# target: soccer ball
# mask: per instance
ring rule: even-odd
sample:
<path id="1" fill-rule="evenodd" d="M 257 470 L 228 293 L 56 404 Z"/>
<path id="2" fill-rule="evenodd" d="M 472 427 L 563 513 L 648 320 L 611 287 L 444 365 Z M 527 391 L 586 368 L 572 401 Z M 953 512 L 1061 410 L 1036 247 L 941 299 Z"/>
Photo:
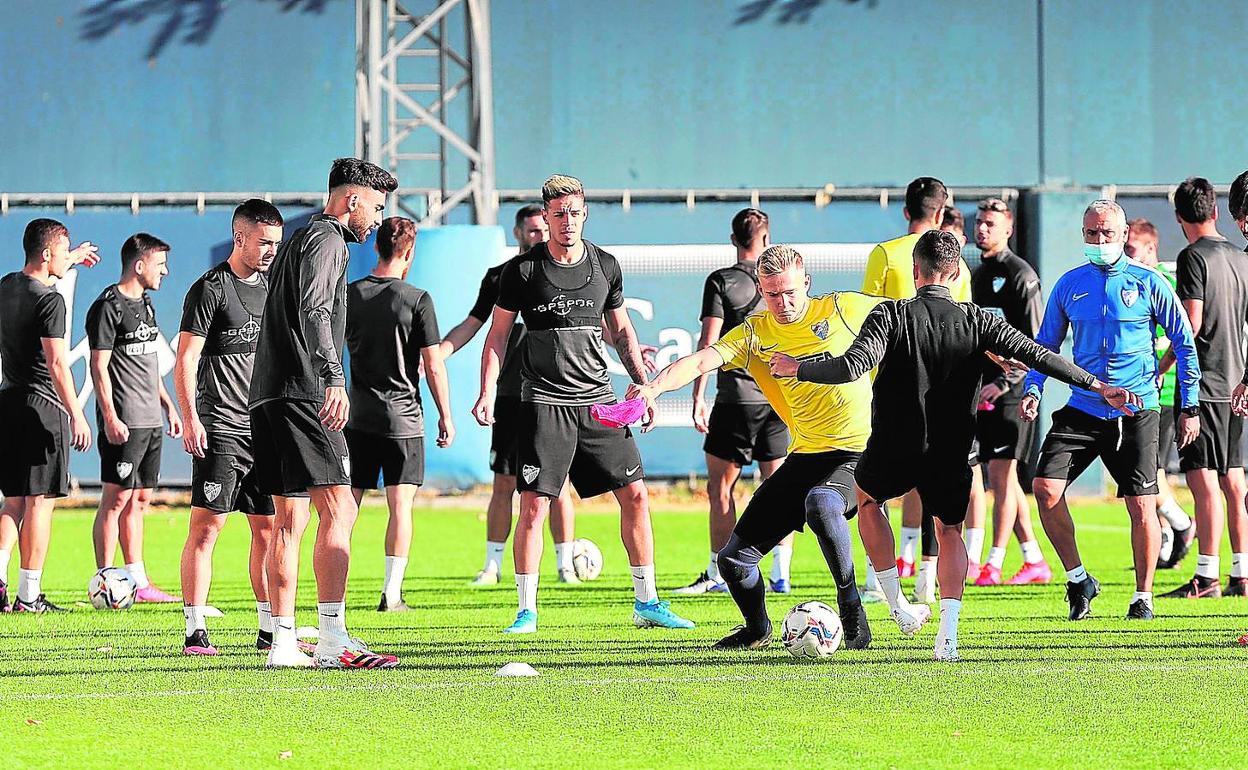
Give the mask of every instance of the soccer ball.
<path id="1" fill-rule="evenodd" d="M 90 580 L 88 586 L 88 595 L 92 606 L 98 609 L 127 609 L 133 605 L 137 590 L 137 584 L 128 571 L 117 567 L 105 567 L 97 572 Z"/>
<path id="2" fill-rule="evenodd" d="M 782 642 L 790 654 L 799 659 L 815 659 L 829 656 L 839 648 L 843 640 L 844 632 L 840 618 L 834 610 L 824 603 L 817 601 L 807 601 L 796 606 L 786 615 L 782 627 Z"/>
<path id="3" fill-rule="evenodd" d="M 572 562 L 574 571 L 578 579 L 585 581 L 590 581 L 599 577 L 603 564 L 603 558 L 600 549 L 590 540 L 583 538 L 579 538 L 574 541 Z"/>

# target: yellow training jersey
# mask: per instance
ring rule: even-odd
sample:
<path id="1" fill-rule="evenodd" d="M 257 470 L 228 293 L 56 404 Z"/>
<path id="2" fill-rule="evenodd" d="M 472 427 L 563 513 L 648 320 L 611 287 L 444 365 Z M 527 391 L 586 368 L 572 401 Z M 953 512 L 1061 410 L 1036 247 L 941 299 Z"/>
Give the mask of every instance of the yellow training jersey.
<path id="1" fill-rule="evenodd" d="M 894 299 L 909 299 L 917 295 L 913 275 L 913 248 L 921 234 L 909 234 L 898 238 L 878 244 L 870 253 L 864 277 L 863 293 Z M 965 261 L 960 259 L 961 269 L 959 277 L 950 287 L 955 302 L 972 302 L 970 271 Z"/>
<path id="2" fill-rule="evenodd" d="M 810 299 L 805 314 L 790 324 L 780 324 L 769 310 L 751 315 L 741 324 L 712 345 L 727 365 L 746 369 L 791 432 L 789 451 L 793 453 L 812 453 L 836 450 L 860 451 L 864 449 L 870 430 L 871 408 L 871 386 L 867 376 L 843 385 L 826 385 L 801 382 L 794 378 L 775 379 L 771 376 L 768 365 L 773 353 L 781 352 L 800 359 L 825 355 L 842 355 L 854 340 L 867 315 L 882 299 L 853 292 L 838 292 Z"/>

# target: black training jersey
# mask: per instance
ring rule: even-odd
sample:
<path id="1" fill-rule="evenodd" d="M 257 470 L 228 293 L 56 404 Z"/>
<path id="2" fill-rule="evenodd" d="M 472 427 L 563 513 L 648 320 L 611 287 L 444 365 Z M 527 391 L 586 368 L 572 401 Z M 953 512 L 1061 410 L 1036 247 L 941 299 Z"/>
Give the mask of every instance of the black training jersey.
<path id="1" fill-rule="evenodd" d="M 1177 257 L 1176 278 L 1177 294 L 1181 300 L 1201 300 L 1204 305 L 1201 326 L 1194 338 L 1201 374 L 1199 396 L 1201 402 L 1229 402 L 1235 385 L 1239 383 L 1245 368 L 1244 327 L 1248 313 L 1248 256 L 1222 238 L 1202 237 L 1182 250 Z"/>
<path id="2" fill-rule="evenodd" d="M 513 326 L 508 339 L 504 358 L 497 385 L 497 394 L 501 396 L 520 397 L 521 393 L 522 367 L 522 352 L 520 346 L 525 336 L 525 326 L 518 318 Z M 489 323 L 498 298 L 500 278 L 507 263 L 503 263 L 487 270 L 481 282 L 476 301 L 469 312 L 470 316 L 485 324 Z"/>
<path id="3" fill-rule="evenodd" d="M 346 270 L 349 254 L 347 243 L 356 242 L 354 234 L 333 217 L 321 213 L 280 246 L 269 272 L 269 288 L 256 353 L 256 366 L 250 389 L 250 405 L 277 398 L 323 402 L 325 388 L 346 386 L 341 357 L 344 342 L 346 318 Z"/>
<path id="4" fill-rule="evenodd" d="M 112 387 L 112 400 L 119 419 L 130 428 L 159 428 L 162 424 L 161 404 L 159 399 L 160 377 L 157 340 L 160 334 L 151 300 L 146 290 L 138 300 L 123 295 L 115 286 L 110 286 L 91 304 L 86 317 L 86 331 L 91 350 L 112 350 L 107 369 Z M 102 414 L 97 393 L 97 414 Z"/>
<path id="5" fill-rule="evenodd" d="M 1028 338 L 1034 340 L 1039 330 L 1043 314 L 1043 306 L 1039 278 L 1030 264 L 1007 248 L 994 257 L 984 257 L 972 274 L 971 283 L 972 301 L 982 309 L 1000 317 Z M 1005 404 L 1017 403 L 1022 397 L 1022 383 L 1026 373 L 1022 371 L 1007 375 L 991 361 L 985 360 L 983 368 L 983 382 L 996 381 L 998 385 L 1009 388 L 998 400 Z"/>
<path id="6" fill-rule="evenodd" d="M 602 319 L 604 312 L 623 306 L 622 275 L 616 258 L 586 240 L 583 258 L 571 265 L 556 263 L 550 255 L 546 244 L 541 244 L 508 262 L 502 272 L 497 305 L 502 309 L 519 313 L 528 330 L 523 352 L 522 398 L 527 401 L 556 405 L 587 405 L 614 401 L 602 341 Z"/>
<path id="7" fill-rule="evenodd" d="M 974 434 L 984 351 L 1014 359 L 1066 383 L 1088 389 L 1095 381 L 1092 375 L 1032 341 L 997 316 L 970 303 L 954 303 L 947 287 L 932 285 L 919 288 L 916 298 L 883 302 L 869 313 L 858 336 L 843 356 L 803 362 L 799 367 L 798 380 L 833 384 L 853 381 L 879 366 L 873 386 L 871 434 L 865 451 L 890 458 L 897 463 L 918 462 L 931 453 L 966 459 Z"/>
<path id="8" fill-rule="evenodd" d="M 439 344 L 440 338 L 432 299 L 427 292 L 396 278 L 384 278 L 371 275 L 348 285 L 346 344 L 349 352 L 351 412 L 348 425 L 351 429 L 392 438 L 412 438 L 425 436 L 418 375 L 422 348 Z"/>
<path id="9" fill-rule="evenodd" d="M 42 346 L 42 339 L 64 338 L 66 331 L 66 305 L 64 297 L 51 287 L 19 271 L 8 274 L 0 280 L 0 364 L 2 371 L 0 390 L 19 390 L 41 396 L 62 407 L 53 384 Z"/>
<path id="10" fill-rule="evenodd" d="M 248 404 L 256 348 L 268 290 L 268 281 L 262 273 L 255 273 L 253 281 L 244 281 L 236 276 L 226 261 L 211 269 L 193 283 L 185 297 L 180 332 L 206 338 L 197 371 L 196 412 L 207 430 L 221 434 L 250 435 Z"/>
<path id="11" fill-rule="evenodd" d="M 721 336 L 740 325 L 746 317 L 763 309 L 764 304 L 756 273 L 756 262 L 751 260 L 716 270 L 709 275 L 704 285 L 701 318 L 714 317 L 723 319 Z M 766 398 L 753 379 L 745 370 L 728 367 L 722 367 L 717 376 L 716 402 L 727 403 L 767 403 Z"/>

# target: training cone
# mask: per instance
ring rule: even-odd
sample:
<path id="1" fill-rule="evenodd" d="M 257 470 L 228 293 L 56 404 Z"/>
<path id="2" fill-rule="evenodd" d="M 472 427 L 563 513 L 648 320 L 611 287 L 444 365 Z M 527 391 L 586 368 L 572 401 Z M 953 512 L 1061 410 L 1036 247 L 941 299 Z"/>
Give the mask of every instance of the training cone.
<path id="1" fill-rule="evenodd" d="M 537 671 L 530 665 L 522 662 L 510 662 L 502 667 L 496 672 L 496 676 L 503 677 L 535 677 L 539 675 Z"/>

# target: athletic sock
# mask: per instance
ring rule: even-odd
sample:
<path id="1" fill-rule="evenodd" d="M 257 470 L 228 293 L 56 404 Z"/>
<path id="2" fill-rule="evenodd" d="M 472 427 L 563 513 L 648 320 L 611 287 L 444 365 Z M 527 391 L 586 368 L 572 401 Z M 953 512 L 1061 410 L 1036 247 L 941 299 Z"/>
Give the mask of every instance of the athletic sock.
<path id="1" fill-rule="evenodd" d="M 845 514 L 849 506 L 845 497 L 835 490 L 825 486 L 816 488 L 806 495 L 806 521 L 819 545 L 837 589 L 838 610 L 843 616 L 848 612 L 854 612 L 861 602 L 856 583 L 852 554 L 853 538 Z"/>
<path id="2" fill-rule="evenodd" d="M 273 619 L 271 613 L 271 603 L 267 601 L 257 601 L 256 604 L 258 620 L 258 627 L 260 631 L 272 634 L 274 630 Z"/>
<path id="3" fill-rule="evenodd" d="M 1021 544 L 1021 547 L 1025 564 L 1035 564 L 1044 562 L 1043 554 L 1037 541 L 1032 540 Z"/>
<path id="4" fill-rule="evenodd" d="M 406 568 L 408 561 L 408 557 L 390 556 L 385 557 L 383 593 L 388 606 L 393 606 L 401 602 L 401 590 Z"/>
<path id="5" fill-rule="evenodd" d="M 864 590 L 870 592 L 881 592 L 882 590 L 879 580 L 868 558 L 865 571 L 866 575 Z"/>
<path id="6" fill-rule="evenodd" d="M 273 637 L 271 649 L 271 653 L 286 652 L 294 652 L 298 651 L 294 616 L 273 616 Z"/>
<path id="7" fill-rule="evenodd" d="M 994 546 L 990 548 L 988 562 L 989 565 L 1000 569 L 1003 565 L 1006 554 L 1006 549 Z"/>
<path id="8" fill-rule="evenodd" d="M 718 553 L 712 550 L 706 571 L 707 577 L 712 580 L 718 583 L 723 583 L 724 579 L 720 572 L 718 564 Z"/>
<path id="9" fill-rule="evenodd" d="M 36 570 L 31 570 L 19 568 L 19 581 L 18 585 L 17 598 L 24 602 L 32 602 L 36 600 L 41 592 L 41 583 L 42 569 Z"/>
<path id="10" fill-rule="evenodd" d="M 635 566 L 630 567 L 636 600 L 644 604 L 657 601 L 657 590 L 654 564 L 649 565 Z"/>
<path id="11" fill-rule="evenodd" d="M 916 560 L 915 556 L 917 544 L 921 533 L 921 527 L 913 527 L 901 526 L 900 557 L 903 561 L 913 564 Z"/>
<path id="12" fill-rule="evenodd" d="M 518 595 L 518 611 L 528 610 L 536 613 L 536 601 L 539 577 L 537 573 L 527 574 L 515 573 L 515 579 Z"/>
<path id="13" fill-rule="evenodd" d="M 965 533 L 965 545 L 968 555 L 969 560 L 977 564 L 981 564 L 985 532 L 984 528 L 968 528 Z"/>
<path id="14" fill-rule="evenodd" d="M 125 569 L 133 578 L 138 589 L 142 589 L 148 587 L 150 583 L 146 572 L 144 562 L 137 562 L 125 564 Z"/>
<path id="15" fill-rule="evenodd" d="M 900 596 L 900 582 L 897 567 L 893 566 L 886 570 L 875 572 L 877 579 L 891 609 L 901 609 Z"/>
<path id="16" fill-rule="evenodd" d="M 916 594 L 920 595 L 929 584 L 934 585 L 935 581 L 937 560 L 925 559 L 920 562 L 917 573 L 915 588 Z"/>
<path id="17" fill-rule="evenodd" d="M 1088 573 L 1082 564 L 1080 564 L 1073 569 L 1066 571 L 1068 581 L 1072 583 L 1080 583 L 1088 578 Z"/>
<path id="18" fill-rule="evenodd" d="M 483 571 L 501 575 L 501 564 L 504 556 L 505 548 L 505 542 L 497 541 L 487 541 L 486 546 L 486 556 Z"/>
<path id="19" fill-rule="evenodd" d="M 335 602 L 318 602 L 319 637 L 318 642 L 329 646 L 345 646 L 350 642 L 345 623 L 345 601 L 337 601 Z"/>
<path id="20" fill-rule="evenodd" d="M 1174 537 L 1174 531 L 1171 527 L 1161 528 L 1161 540 L 1159 554 L 1159 558 L 1164 561 L 1169 559 L 1173 553 Z"/>
<path id="21" fill-rule="evenodd" d="M 1218 556 L 1199 554 L 1197 562 L 1196 575 L 1204 578 L 1217 580 L 1220 579 L 1220 560 Z"/>
<path id="22" fill-rule="evenodd" d="M 1145 592 L 1137 591 L 1134 592 L 1130 603 L 1133 604 L 1137 601 L 1143 600 L 1150 609 L 1153 607 L 1153 592 Z"/>
<path id="23" fill-rule="evenodd" d="M 940 621 L 937 639 L 949 639 L 956 644 L 957 638 L 957 627 L 962 603 L 961 599 L 943 598 L 940 601 Z"/>
<path id="24" fill-rule="evenodd" d="M 206 630 L 205 613 L 205 606 L 201 605 L 194 606 L 184 606 L 184 614 L 186 633 L 186 638 L 192 636 L 196 630 Z"/>
<path id="25" fill-rule="evenodd" d="M 771 572 L 771 580 L 774 582 L 782 580 L 788 582 L 790 575 L 790 569 L 793 550 L 793 547 L 781 544 L 774 547 L 772 552 L 773 558 Z"/>
<path id="26" fill-rule="evenodd" d="M 723 566 L 721 573 L 732 597 L 740 612 L 746 627 L 755 635 L 762 636 L 770 630 L 771 626 L 767 611 L 765 586 L 758 566 L 764 556 L 757 547 L 745 544 L 734 532 L 720 552 L 720 559 Z"/>
<path id="27" fill-rule="evenodd" d="M 11 551 L 0 550 L 0 584 L 7 584 L 7 572 L 11 556 Z"/>
<path id="28" fill-rule="evenodd" d="M 1248 553 L 1234 553 L 1232 557 L 1232 564 L 1230 576 L 1236 578 L 1243 578 L 1248 577 Z"/>
<path id="29" fill-rule="evenodd" d="M 573 542 L 554 543 L 555 557 L 556 555 L 557 570 L 561 572 L 568 571 L 574 571 L 572 559 L 573 555 Z"/>
<path id="30" fill-rule="evenodd" d="M 1171 499 L 1159 508 L 1158 513 L 1170 523 L 1171 527 L 1177 531 L 1183 531 L 1189 528 L 1192 524 L 1190 517 L 1185 513 L 1175 500 Z"/>

